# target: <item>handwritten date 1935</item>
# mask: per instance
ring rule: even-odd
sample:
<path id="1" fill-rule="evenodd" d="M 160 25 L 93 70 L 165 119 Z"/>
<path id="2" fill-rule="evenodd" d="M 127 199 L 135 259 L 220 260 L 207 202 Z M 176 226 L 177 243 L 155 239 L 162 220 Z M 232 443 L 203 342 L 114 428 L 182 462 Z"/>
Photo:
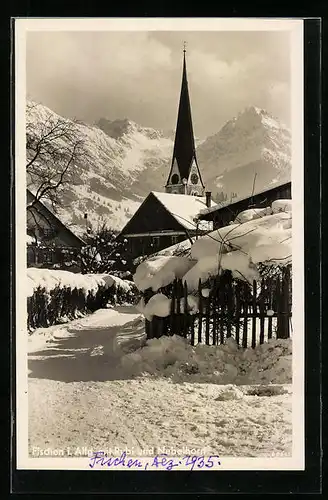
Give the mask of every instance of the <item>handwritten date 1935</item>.
<path id="1" fill-rule="evenodd" d="M 221 463 L 218 455 L 212 455 L 207 457 L 199 456 L 186 455 L 181 458 L 177 458 L 173 459 L 166 454 L 165 453 L 156 455 L 153 459 L 148 462 L 144 463 L 137 459 L 128 458 L 124 451 L 119 458 L 109 457 L 103 452 L 95 452 L 93 456 L 90 459 L 89 467 L 94 468 L 96 464 L 101 467 L 114 468 L 118 466 L 121 466 L 129 468 L 141 468 L 145 470 L 167 470 L 169 471 L 180 466 L 184 466 L 192 470 L 209 469 L 217 465 L 221 465 Z"/>
<path id="2" fill-rule="evenodd" d="M 166 454 L 155 455 L 150 467 L 163 468 L 167 470 L 171 470 L 175 467 L 182 465 L 189 466 L 191 471 L 196 467 L 197 469 L 206 468 L 211 468 L 215 465 L 221 465 L 218 455 L 212 455 L 208 457 L 200 456 L 196 456 L 186 455 L 181 459 L 175 462 L 172 458 L 168 458 Z"/>

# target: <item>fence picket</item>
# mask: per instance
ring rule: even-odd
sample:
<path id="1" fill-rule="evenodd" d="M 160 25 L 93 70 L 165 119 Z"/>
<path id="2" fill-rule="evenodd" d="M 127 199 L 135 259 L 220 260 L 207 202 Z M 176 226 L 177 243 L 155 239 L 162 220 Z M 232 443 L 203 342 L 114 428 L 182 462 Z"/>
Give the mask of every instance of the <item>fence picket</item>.
<path id="1" fill-rule="evenodd" d="M 282 338 L 283 332 L 283 327 L 282 316 L 283 318 L 282 311 L 282 296 L 281 298 L 282 292 L 282 284 L 279 276 L 277 277 L 276 286 L 276 293 L 277 297 L 276 301 L 277 305 L 277 321 L 276 338 Z"/>
<path id="2" fill-rule="evenodd" d="M 217 288 L 217 278 L 214 283 L 214 287 L 212 301 L 212 319 L 213 317 L 212 324 L 212 343 L 213 345 L 217 345 L 217 332 L 218 316 L 219 312 L 218 309 Z"/>
<path id="3" fill-rule="evenodd" d="M 252 345 L 253 349 L 256 345 L 256 331 L 257 301 L 257 283 L 254 279 L 253 281 L 252 292 L 252 340 Z"/>
<path id="4" fill-rule="evenodd" d="M 231 273 L 229 273 L 227 282 L 225 283 L 226 295 L 226 301 L 227 305 L 226 309 L 227 313 L 227 319 L 226 317 L 227 324 L 226 328 L 227 332 L 227 338 L 231 337 L 232 333 L 232 322 L 234 314 L 233 300 L 233 296 L 232 294 L 233 292 L 232 277 Z"/>
<path id="5" fill-rule="evenodd" d="M 192 315 L 190 319 L 190 332 L 191 334 L 190 339 L 191 345 L 195 345 L 195 321 L 196 315 Z"/>
<path id="6" fill-rule="evenodd" d="M 178 335 L 181 335 L 182 331 L 182 327 L 181 306 L 181 300 L 182 296 L 181 291 L 181 280 L 177 280 L 176 283 L 176 294 L 177 298 L 176 307 L 176 332 L 174 332 Z"/>
<path id="7" fill-rule="evenodd" d="M 272 311 L 273 309 L 273 291 L 272 280 L 268 285 L 268 310 Z M 272 315 L 270 315 L 268 321 L 268 340 L 272 338 L 273 324 L 273 320 Z"/>
<path id="8" fill-rule="evenodd" d="M 224 343 L 225 334 L 224 336 L 224 321 L 225 311 L 224 290 L 224 282 L 221 278 L 218 282 L 218 296 L 219 316 L 219 320 L 218 322 L 219 326 L 220 340 L 220 344 Z"/>
<path id="9" fill-rule="evenodd" d="M 290 282 L 289 267 L 283 269 L 281 288 L 281 327 L 280 338 L 288 338 L 290 334 L 289 329 L 289 280 Z"/>
<path id="10" fill-rule="evenodd" d="M 176 295 L 175 291 L 176 281 L 174 281 L 172 287 L 172 294 L 170 310 L 169 326 L 170 330 L 170 334 L 171 336 L 174 335 L 175 327 L 175 320 L 176 300 Z"/>
<path id="11" fill-rule="evenodd" d="M 261 285 L 261 289 L 259 301 L 260 322 L 260 334 L 259 338 L 260 344 L 264 344 L 265 321 L 265 297 L 266 291 L 265 282 L 266 281 L 262 280 Z"/>
<path id="12" fill-rule="evenodd" d="M 242 347 L 245 348 L 247 347 L 248 327 L 248 296 L 247 298 L 248 292 L 248 287 L 247 283 L 244 283 L 243 290 L 243 314 L 244 318 L 243 323 L 243 332 L 242 343 Z"/>
<path id="13" fill-rule="evenodd" d="M 202 341 L 202 332 L 203 312 L 203 299 L 201 291 L 201 280 L 199 279 L 198 291 L 199 303 L 198 330 L 198 343 L 201 343 Z"/>
<path id="14" fill-rule="evenodd" d="M 176 279 L 167 289 L 163 288 L 163 293 L 171 297 L 170 315 L 166 318 L 153 317 L 152 321 L 146 321 L 146 334 L 148 338 L 177 334 L 189 339 L 191 344 L 195 345 L 197 336 L 198 343 L 217 344 L 224 343 L 226 338 L 234 336 L 237 344 L 245 348 L 250 344 L 254 348 L 257 343 L 263 344 L 266 339 L 271 339 L 273 335 L 273 318 L 277 318 L 277 338 L 288 338 L 290 334 L 291 301 L 291 281 L 290 268 L 282 270 L 282 278 L 278 275 L 264 277 L 259 284 L 254 280 L 252 286 L 248 283 L 234 280 L 230 272 L 226 272 L 210 280 L 210 292 L 208 297 L 202 296 L 202 285 L 200 279 L 198 286 L 198 297 L 199 305 L 197 314 L 191 314 L 188 310 L 188 290 L 186 282 Z M 74 315 L 79 298 L 76 290 L 74 304 L 67 309 L 65 292 L 63 295 L 64 306 L 70 314 Z M 89 295 L 86 301 L 88 310 L 93 308 L 93 297 Z M 145 304 L 154 293 L 147 289 L 144 295 Z M 55 317 L 52 310 L 48 308 L 48 321 L 53 322 Z M 43 313 L 39 303 L 36 312 L 39 322 Z M 33 315 L 29 312 L 29 325 L 34 321 Z M 270 315 L 266 314 L 269 309 L 275 311 Z M 57 300 L 54 295 L 53 301 Z"/>
<path id="15" fill-rule="evenodd" d="M 241 307 L 240 291 L 241 291 L 239 284 L 235 287 L 236 301 L 236 307 L 235 312 L 236 310 L 235 316 L 236 320 L 235 333 L 235 338 L 237 345 L 239 345 L 240 339 L 239 334 L 240 336 L 240 325 Z"/>
<path id="16" fill-rule="evenodd" d="M 210 330 L 211 310 L 211 293 L 206 299 L 205 319 L 205 341 L 206 345 L 209 345 L 210 343 Z"/>
<path id="17" fill-rule="evenodd" d="M 184 309 L 183 314 L 184 312 L 183 329 L 183 336 L 186 338 L 188 336 L 189 332 L 189 323 L 188 306 L 188 302 L 187 300 L 188 296 L 188 292 L 186 280 L 183 285 L 183 291 L 184 305 Z"/>

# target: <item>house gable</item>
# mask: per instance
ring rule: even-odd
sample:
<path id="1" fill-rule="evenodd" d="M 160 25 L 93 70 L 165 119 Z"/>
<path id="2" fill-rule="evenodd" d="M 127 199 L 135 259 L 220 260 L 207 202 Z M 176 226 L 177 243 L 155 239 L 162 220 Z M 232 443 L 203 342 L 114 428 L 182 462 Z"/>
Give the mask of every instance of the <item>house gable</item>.
<path id="1" fill-rule="evenodd" d="M 119 235 L 136 234 L 141 234 L 169 230 L 174 231 L 185 232 L 184 227 L 180 224 L 157 198 L 153 193 L 150 193 L 133 216 L 127 223 Z"/>
<path id="2" fill-rule="evenodd" d="M 63 246 L 80 248 L 85 245 L 84 241 L 77 236 L 68 228 L 44 205 L 40 201 L 36 201 L 34 209 L 33 207 L 27 210 L 27 231 L 31 233 L 36 232 L 40 239 L 44 239 L 45 232 L 48 230 L 54 230 L 55 235 L 49 239 L 57 246 Z M 32 204 L 35 198 L 32 193 L 27 189 L 27 202 Z"/>

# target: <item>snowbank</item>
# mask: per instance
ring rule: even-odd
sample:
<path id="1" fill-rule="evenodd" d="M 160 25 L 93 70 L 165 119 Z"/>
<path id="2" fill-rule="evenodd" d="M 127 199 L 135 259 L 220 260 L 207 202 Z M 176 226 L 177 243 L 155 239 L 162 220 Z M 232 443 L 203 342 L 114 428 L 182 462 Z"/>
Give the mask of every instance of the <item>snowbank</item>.
<path id="1" fill-rule="evenodd" d="M 180 242 L 169 247 L 167 247 L 160 251 L 153 254 L 152 255 L 151 257 L 160 256 L 174 256 L 185 255 L 189 254 L 191 246 L 192 246 L 191 242 L 191 240 L 193 244 L 196 240 L 196 237 L 193 237 L 193 238 L 184 240 Z M 137 265 L 136 259 L 135 262 Z"/>
<path id="2" fill-rule="evenodd" d="M 132 290 L 133 285 L 131 282 L 127 282 L 117 277 L 106 274 L 84 274 L 72 273 L 68 271 L 60 270 L 33 268 L 27 268 L 27 296 L 32 296 L 35 291 L 38 287 L 45 288 L 47 293 L 57 287 L 62 288 L 66 287 L 82 289 L 86 295 L 89 292 L 96 292 L 99 287 L 102 286 L 106 288 L 109 288 L 115 285 L 118 288 L 128 291 Z"/>
<path id="3" fill-rule="evenodd" d="M 272 203 L 272 211 L 273 213 L 284 212 L 291 212 L 292 210 L 292 200 L 290 199 L 280 199 L 282 200 L 277 200 Z"/>
<path id="4" fill-rule="evenodd" d="M 276 200 L 269 207 L 249 209 L 242 212 L 238 215 L 233 223 L 213 231 L 193 242 L 190 251 L 190 256 L 157 255 L 139 265 L 134 276 L 134 281 L 139 290 L 143 291 L 149 288 L 156 292 L 159 288 L 164 287 L 173 282 L 175 278 L 181 278 L 186 281 L 189 291 L 198 290 L 199 279 L 204 283 L 212 276 L 218 275 L 224 270 L 231 270 L 233 277 L 252 282 L 261 278 L 257 268 L 258 263 L 285 265 L 290 264 L 292 259 L 292 200 Z"/>
<path id="5" fill-rule="evenodd" d="M 235 223 L 243 223 L 251 220 L 258 219 L 264 216 L 273 214 L 272 213 L 272 209 L 271 207 L 268 207 L 264 208 L 256 208 L 248 209 L 244 211 L 239 213 L 234 222 Z"/>
<path id="6" fill-rule="evenodd" d="M 143 297 L 135 307 L 139 312 L 143 314 L 145 318 L 150 322 L 153 316 L 162 317 L 166 317 L 170 314 L 171 306 L 171 300 L 162 293 L 153 295 L 146 305 Z M 193 295 L 187 295 L 187 309 L 190 314 L 196 314 L 199 310 L 199 299 Z M 185 305 L 185 299 L 181 297 L 180 304 L 180 311 L 184 311 Z"/>
<path id="7" fill-rule="evenodd" d="M 281 212 L 259 217 L 260 212 L 256 212 L 251 219 L 239 224 L 233 224 L 214 231 L 196 241 L 191 249 L 191 257 L 197 260 L 197 264 L 182 278 L 187 280 L 189 290 L 197 288 L 199 278 L 202 282 L 207 280 L 209 276 L 214 276 L 220 273 L 221 269 L 232 271 L 234 277 L 252 282 L 260 277 L 256 267 L 257 263 L 278 264 L 283 265 L 291 263 L 292 257 L 292 212 Z M 250 211 L 246 211 L 245 218 L 250 216 Z"/>
<path id="8" fill-rule="evenodd" d="M 279 244 L 287 238 L 291 237 L 291 228 L 289 222 L 292 217 L 290 212 L 284 212 L 265 216 L 242 223 L 229 225 L 212 232 L 196 241 L 191 250 L 192 257 L 198 260 L 206 256 L 215 254 L 224 253 L 230 250 L 241 250 L 247 253 L 251 249 L 261 244 Z"/>
<path id="9" fill-rule="evenodd" d="M 34 244 L 35 242 L 35 238 L 30 235 L 26 234 L 26 244 L 29 245 Z"/>
<path id="10" fill-rule="evenodd" d="M 194 265 L 194 262 L 187 257 L 169 256 L 155 256 L 140 264 L 137 268 L 134 277 L 133 275 L 134 282 L 139 290 L 143 291 L 149 288 L 156 292 L 160 288 L 166 286 L 175 280 L 175 278 L 182 278 L 187 271 Z"/>
<path id="11" fill-rule="evenodd" d="M 199 344 L 195 347 L 190 345 L 185 339 L 175 335 L 171 337 L 164 336 L 158 339 L 148 340 L 146 346 L 122 357 L 121 362 L 122 367 L 127 375 L 136 376 L 145 374 L 168 377 L 176 381 L 189 381 L 222 384 L 246 385 L 253 384 L 290 384 L 292 380 L 292 343 L 291 339 L 270 340 L 266 343 L 253 348 L 244 349 L 238 346 L 233 339 L 228 339 L 226 343 L 218 346 L 210 346 Z"/>
<path id="12" fill-rule="evenodd" d="M 171 300 L 163 294 L 156 294 L 152 296 L 144 308 L 143 313 L 146 319 L 150 320 L 154 315 L 158 317 L 167 317 L 170 312 Z"/>

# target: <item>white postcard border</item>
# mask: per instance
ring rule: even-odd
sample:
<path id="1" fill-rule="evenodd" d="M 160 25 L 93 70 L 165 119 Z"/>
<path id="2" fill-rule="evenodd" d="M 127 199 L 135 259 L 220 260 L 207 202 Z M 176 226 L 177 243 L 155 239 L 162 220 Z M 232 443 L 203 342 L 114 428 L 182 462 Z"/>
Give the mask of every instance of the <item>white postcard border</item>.
<path id="1" fill-rule="evenodd" d="M 108 30 L 119 31 L 268 31 L 289 31 L 291 36 L 291 62 L 292 82 L 291 91 L 292 121 L 292 188 L 293 210 L 293 392 L 292 400 L 293 412 L 293 444 L 291 457 L 255 458 L 242 458 L 220 457 L 222 464 L 209 470 L 304 470 L 305 459 L 304 454 L 305 437 L 304 432 L 304 239 L 303 235 L 304 219 L 303 180 L 304 176 L 303 135 L 303 21 L 299 19 L 277 19 L 245 18 L 241 19 L 195 18 L 174 19 L 166 18 L 138 18 L 134 19 L 94 18 L 48 18 L 17 18 L 15 22 L 15 169 L 16 225 L 15 229 L 16 245 L 16 274 L 15 278 L 16 290 L 16 439 L 17 469 L 66 469 L 79 470 L 90 469 L 88 458 L 31 458 L 28 454 L 28 387 L 26 311 L 26 244 L 25 240 L 26 228 L 25 127 L 26 77 L 26 32 L 31 31 L 94 31 Z M 147 462 L 147 457 L 139 457 L 140 461 Z M 128 469 L 118 466 L 115 470 Z"/>

